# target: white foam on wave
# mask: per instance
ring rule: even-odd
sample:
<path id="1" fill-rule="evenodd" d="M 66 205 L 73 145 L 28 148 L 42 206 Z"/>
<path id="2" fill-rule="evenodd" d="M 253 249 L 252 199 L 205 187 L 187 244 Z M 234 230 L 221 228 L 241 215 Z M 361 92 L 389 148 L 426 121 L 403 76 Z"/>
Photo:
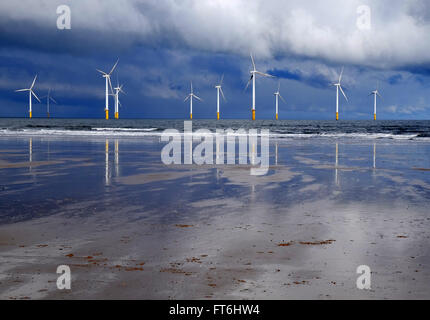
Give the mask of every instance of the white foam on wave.
<path id="1" fill-rule="evenodd" d="M 370 139 L 389 139 L 406 140 L 415 139 L 413 138 L 424 139 L 422 138 L 418 138 L 418 134 L 411 134 L 399 135 L 387 133 L 335 133 L 307 134 L 301 133 L 297 134 L 287 133 L 274 133 L 270 136 L 280 138 L 319 138 L 317 137 L 324 138 L 335 138 Z"/>
<path id="2" fill-rule="evenodd" d="M 134 137 L 140 137 L 150 136 L 159 137 L 164 133 L 156 128 L 94 128 L 91 130 L 78 130 L 56 129 L 24 129 L 18 130 L 0 129 L 0 135 L 19 136 L 45 136 L 49 135 L 66 136 L 111 136 Z M 269 138 L 292 139 L 327 138 L 338 139 L 336 138 L 357 139 L 383 139 L 406 140 L 430 141 L 430 137 L 420 137 L 416 134 L 404 134 L 404 135 L 385 133 L 324 133 L 320 134 L 290 133 L 281 133 L 271 132 Z M 209 131 L 211 132 L 203 135 L 203 136 L 208 135 L 214 137 L 219 134 L 214 131 Z M 181 132 L 177 135 L 183 136 L 185 134 Z"/>
<path id="3" fill-rule="evenodd" d="M 133 132 L 137 132 L 141 131 L 146 132 L 150 132 L 158 130 L 158 128 L 112 128 L 106 127 L 108 128 L 92 128 L 92 130 L 99 131 L 123 131 L 127 132 L 128 131 Z"/>

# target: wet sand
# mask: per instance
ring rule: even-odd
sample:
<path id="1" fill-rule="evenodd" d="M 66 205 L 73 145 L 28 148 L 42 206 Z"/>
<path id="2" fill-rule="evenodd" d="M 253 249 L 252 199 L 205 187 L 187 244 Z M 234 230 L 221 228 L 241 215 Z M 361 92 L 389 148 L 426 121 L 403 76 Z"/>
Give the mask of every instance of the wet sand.
<path id="1" fill-rule="evenodd" d="M 430 219 L 428 207 L 430 197 L 429 144 L 389 141 L 271 140 L 269 174 L 261 177 L 250 176 L 247 166 L 164 166 L 160 159 L 161 142 L 149 138 L 143 143 L 133 139 L 54 140 L 26 137 L 12 140 L 0 136 L 0 224 L 0 299 L 271 299 L 429 299 L 430 261 Z M 56 268 L 64 264 L 70 266 L 72 274 L 72 290 L 58 290 Z M 372 269 L 371 290 L 359 290 L 356 286 L 358 265 L 367 265 Z"/>

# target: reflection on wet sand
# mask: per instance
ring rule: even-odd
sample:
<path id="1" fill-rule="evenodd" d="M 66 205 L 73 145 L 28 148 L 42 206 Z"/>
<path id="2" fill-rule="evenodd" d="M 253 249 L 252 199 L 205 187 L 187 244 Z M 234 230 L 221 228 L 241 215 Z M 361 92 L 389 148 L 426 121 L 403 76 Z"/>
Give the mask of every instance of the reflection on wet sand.
<path id="1" fill-rule="evenodd" d="M 31 167 L 33 157 L 32 146 L 32 138 L 30 138 L 29 141 L 29 171 L 33 170 L 32 169 L 32 165 Z"/>
<path id="2" fill-rule="evenodd" d="M 338 167 L 339 162 L 338 159 L 338 142 L 336 142 L 335 149 L 335 184 L 338 185 L 339 185 Z"/>
<path id="3" fill-rule="evenodd" d="M 256 153 L 255 142 L 253 141 L 251 146 L 250 153 L 250 157 L 251 165 L 255 165 L 256 163 Z"/>
<path id="4" fill-rule="evenodd" d="M 224 164 L 224 139 L 219 139 L 221 138 L 217 137 L 216 142 L 216 164 Z M 221 148 L 222 146 L 222 150 L 221 152 Z"/>
<path id="5" fill-rule="evenodd" d="M 109 165 L 109 139 L 106 139 L 105 144 L 105 185 L 108 186 L 110 185 L 110 181 L 111 177 Z"/>
<path id="6" fill-rule="evenodd" d="M 373 146 L 373 169 L 376 169 L 376 143 L 374 143 Z"/>
<path id="7" fill-rule="evenodd" d="M 120 176 L 119 171 L 119 140 L 117 139 L 115 139 L 115 173 L 116 177 L 118 177 Z"/>

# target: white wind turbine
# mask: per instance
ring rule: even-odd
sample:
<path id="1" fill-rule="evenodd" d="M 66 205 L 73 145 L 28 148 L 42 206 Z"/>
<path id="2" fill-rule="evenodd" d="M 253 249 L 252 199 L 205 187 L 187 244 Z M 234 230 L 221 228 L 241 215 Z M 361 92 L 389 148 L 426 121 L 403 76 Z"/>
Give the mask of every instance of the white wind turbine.
<path id="1" fill-rule="evenodd" d="M 117 82 L 117 86 L 113 88 L 115 91 L 112 95 L 114 96 L 115 102 L 115 119 L 119 119 L 119 107 L 121 104 L 119 100 L 119 94 L 120 92 L 124 94 L 126 93 L 122 90 L 123 85 L 119 85 L 119 82 Z"/>
<path id="2" fill-rule="evenodd" d="M 252 54 L 250 54 L 253 68 L 250 72 L 251 76 L 246 85 L 245 90 L 247 89 L 252 79 L 253 92 L 252 90 L 252 120 L 255 120 L 255 99 L 256 85 L 255 81 L 256 75 L 257 74 L 267 77 L 274 77 L 274 76 L 264 73 L 261 72 L 256 70 L 256 68 L 254 60 Z"/>
<path id="3" fill-rule="evenodd" d="M 37 77 L 37 75 L 36 75 L 30 87 L 31 88 L 25 89 L 14 90 L 16 91 L 14 92 L 18 92 L 29 91 L 29 118 L 32 118 L 32 95 L 40 102 L 39 98 L 37 96 L 33 90 L 33 88 L 35 84 Z"/>
<path id="4" fill-rule="evenodd" d="M 218 85 L 215 86 L 215 87 L 217 90 L 217 120 L 221 119 L 220 118 L 220 92 L 223 98 L 225 102 L 226 100 L 226 99 L 223 92 L 222 88 L 222 84 L 224 76 L 223 74 L 221 78 L 221 79 Z"/>
<path id="5" fill-rule="evenodd" d="M 98 69 L 96 69 L 97 71 L 101 73 L 106 80 L 105 99 L 105 113 L 106 119 L 109 119 L 109 97 L 108 86 L 110 86 L 111 90 L 112 94 L 113 93 L 112 86 L 111 82 L 110 77 L 112 73 L 116 67 L 119 61 L 119 59 L 118 58 L 116 62 L 109 73 L 105 73 L 105 72 Z"/>
<path id="6" fill-rule="evenodd" d="M 52 97 L 50 94 L 51 90 L 49 87 L 47 95 L 40 98 L 46 98 L 47 100 L 47 117 L 50 118 L 50 101 L 55 102 L 53 103 L 58 104 Z"/>
<path id="7" fill-rule="evenodd" d="M 190 82 L 190 86 L 191 90 L 190 94 L 189 94 L 185 97 L 184 102 L 190 99 L 190 118 L 192 121 L 193 107 L 193 98 L 195 98 L 201 101 L 203 101 L 203 100 L 193 93 L 193 87 L 192 82 Z"/>
<path id="8" fill-rule="evenodd" d="M 286 102 L 282 96 L 281 97 L 280 90 L 280 80 L 278 83 L 278 88 L 277 92 L 274 93 L 276 102 L 276 113 L 275 117 L 277 121 L 278 119 L 278 112 L 279 98 L 281 98 L 281 99 L 285 104 Z"/>
<path id="9" fill-rule="evenodd" d="M 382 98 L 380 94 L 379 95 L 378 86 L 379 83 L 377 81 L 376 90 L 372 91 L 370 94 L 370 95 L 374 95 L 374 120 L 376 120 L 376 113 L 377 101 L 377 97 L 378 95 L 381 99 Z"/>
<path id="10" fill-rule="evenodd" d="M 343 73 L 344 68 L 343 66 L 339 77 L 339 78 L 338 82 L 333 84 L 335 87 L 336 85 L 336 120 L 340 119 L 339 118 L 339 90 L 341 91 L 346 100 L 347 101 L 348 101 L 347 97 L 344 92 L 341 86 L 341 81 Z"/>

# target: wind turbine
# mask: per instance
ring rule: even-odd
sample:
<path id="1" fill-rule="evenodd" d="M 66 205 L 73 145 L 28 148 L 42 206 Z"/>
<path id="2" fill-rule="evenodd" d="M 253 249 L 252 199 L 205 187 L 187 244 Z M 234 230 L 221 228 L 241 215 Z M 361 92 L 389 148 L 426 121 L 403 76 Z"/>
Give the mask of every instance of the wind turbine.
<path id="1" fill-rule="evenodd" d="M 222 84 L 224 76 L 223 74 L 221 78 L 221 79 L 218 85 L 215 86 L 215 87 L 217 90 L 217 120 L 221 119 L 220 118 L 220 92 L 223 98 L 225 102 L 226 100 L 226 99 L 223 92 L 222 88 Z"/>
<path id="2" fill-rule="evenodd" d="M 111 90 L 112 94 L 113 93 L 112 86 L 110 79 L 110 77 L 112 73 L 116 67 L 119 61 L 119 59 L 118 58 L 116 62 L 109 73 L 107 73 L 98 69 L 96 69 L 97 71 L 101 73 L 106 80 L 105 99 L 105 112 L 106 120 L 110 119 L 109 118 L 109 98 L 108 85 L 110 86 Z"/>
<path id="3" fill-rule="evenodd" d="M 252 54 L 250 54 L 253 67 L 253 68 L 250 72 L 251 75 L 245 88 L 245 90 L 247 89 L 252 79 L 253 92 L 252 90 L 252 120 L 255 120 L 255 95 L 256 85 L 255 81 L 256 75 L 257 74 L 267 77 L 274 77 L 274 76 L 264 73 L 261 72 L 256 70 L 256 68 L 254 60 Z"/>
<path id="4" fill-rule="evenodd" d="M 278 83 L 278 88 L 277 92 L 274 93 L 276 102 L 276 115 L 275 117 L 277 121 L 278 119 L 278 112 L 279 98 L 281 98 L 281 100 L 285 103 L 286 103 L 282 96 L 281 97 L 280 90 L 280 80 Z"/>
<path id="5" fill-rule="evenodd" d="M 339 90 L 341 91 L 347 102 L 348 100 L 341 86 L 341 80 L 343 73 L 344 67 L 342 67 L 342 70 L 340 74 L 338 82 L 333 84 L 335 87 L 336 85 L 336 120 L 339 120 Z"/>
<path id="6" fill-rule="evenodd" d="M 378 83 L 377 81 L 376 90 L 373 91 L 369 94 L 372 95 L 373 93 L 374 97 L 374 120 L 376 120 L 376 111 L 377 101 L 377 97 L 378 95 L 381 99 L 382 98 L 380 94 L 379 95 L 378 87 Z"/>
<path id="7" fill-rule="evenodd" d="M 50 118 L 50 101 L 54 102 L 56 104 L 58 103 L 51 97 L 50 93 L 51 89 L 49 87 L 47 95 L 40 98 L 46 98 L 47 100 L 47 118 Z"/>
<path id="8" fill-rule="evenodd" d="M 121 104 L 119 100 L 119 94 L 120 92 L 124 94 L 126 93 L 122 90 L 123 85 L 119 85 L 118 81 L 117 83 L 117 86 L 114 88 L 115 92 L 113 95 L 114 95 L 115 101 L 115 119 L 119 119 L 119 107 Z"/>
<path id="9" fill-rule="evenodd" d="M 14 90 L 16 91 L 14 92 L 18 92 L 29 91 L 29 118 L 32 118 L 32 95 L 40 102 L 39 98 L 37 96 L 33 90 L 33 88 L 35 84 L 37 77 L 37 75 L 36 75 L 30 87 L 31 88 L 25 89 Z"/>
<path id="10" fill-rule="evenodd" d="M 203 101 L 202 99 L 197 96 L 193 93 L 193 86 L 191 81 L 190 83 L 191 90 L 190 94 L 188 94 L 184 100 L 184 102 L 190 99 L 190 118 L 192 121 L 193 105 L 193 97 L 201 101 Z"/>

